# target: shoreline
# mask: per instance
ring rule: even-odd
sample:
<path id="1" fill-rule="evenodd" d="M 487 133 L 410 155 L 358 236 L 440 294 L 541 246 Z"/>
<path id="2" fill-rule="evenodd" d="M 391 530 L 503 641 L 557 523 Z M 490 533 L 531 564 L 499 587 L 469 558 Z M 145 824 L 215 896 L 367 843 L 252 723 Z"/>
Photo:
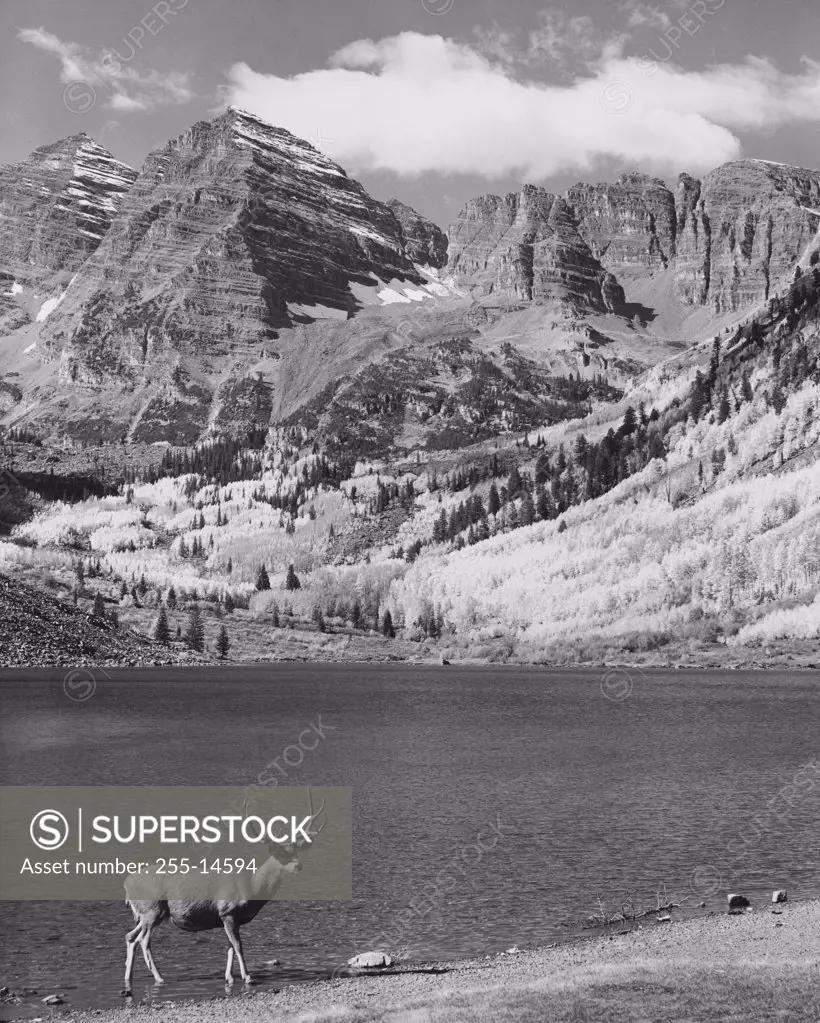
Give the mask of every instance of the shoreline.
<path id="1" fill-rule="evenodd" d="M 186 668 L 192 669 L 213 668 L 237 669 L 286 664 L 345 665 L 403 665 L 421 667 L 467 667 L 587 670 L 640 670 L 718 672 L 753 672 L 784 671 L 807 672 L 820 670 L 820 652 L 800 659 L 772 657 L 768 660 L 752 660 L 720 661 L 704 655 L 701 659 L 617 659 L 577 661 L 516 659 L 512 657 L 502 660 L 487 658 L 461 657 L 453 650 L 427 656 L 392 654 L 384 656 L 358 649 L 351 656 L 339 657 L 290 654 L 244 659 L 210 659 L 202 655 L 168 660 L 133 658 L 127 663 L 112 660 L 85 658 L 67 659 L 61 663 L 50 662 L 46 664 L 8 662 L 0 658 L 0 671 L 62 671 L 103 669 Z"/>
<path id="2" fill-rule="evenodd" d="M 633 1001 L 637 993 L 676 996 L 674 1013 L 681 998 L 707 998 L 704 1014 L 691 1019 L 715 1019 L 709 999 L 749 992 L 763 1003 L 768 993 L 781 1000 L 797 992 L 807 1015 L 784 1008 L 779 1018 L 817 1020 L 820 1013 L 820 899 L 764 907 L 741 915 L 722 913 L 581 937 L 545 946 L 456 961 L 403 964 L 386 971 L 291 984 L 279 990 L 262 989 L 202 1000 L 163 1001 L 161 988 L 153 1003 L 94 1010 L 69 1010 L 58 1017 L 66 1023 L 121 1023 L 131 1020 L 170 1023 L 280 1023 L 374 1020 L 416 1021 L 564 1019 L 563 1015 L 538 1015 L 540 1005 L 567 1003 L 574 1014 L 582 1004 L 590 1013 L 604 993 L 604 1014 L 624 995 Z M 645 1018 L 614 1014 L 568 1015 L 566 1019 L 612 1020 Z M 690 1017 L 657 1014 L 658 1021 Z M 775 1018 L 765 1015 L 737 1016 L 744 1019 Z"/>

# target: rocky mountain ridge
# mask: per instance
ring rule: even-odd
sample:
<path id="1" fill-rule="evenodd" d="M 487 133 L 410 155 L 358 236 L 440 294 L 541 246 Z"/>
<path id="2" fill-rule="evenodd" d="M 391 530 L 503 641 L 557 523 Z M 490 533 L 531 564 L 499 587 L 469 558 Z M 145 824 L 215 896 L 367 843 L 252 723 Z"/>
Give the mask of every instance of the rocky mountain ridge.
<path id="1" fill-rule="evenodd" d="M 106 234 L 137 174 L 133 169 L 114 159 L 111 153 L 83 132 L 37 149 L 25 161 L 0 168 L 0 330 L 7 331 L 36 318 L 43 310 L 43 303 L 59 293 L 71 277 L 96 249 Z"/>
<path id="2" fill-rule="evenodd" d="M 570 299 L 583 299 L 591 310 L 600 308 L 601 297 L 609 310 L 617 309 L 618 287 L 629 293 L 629 282 L 672 270 L 677 300 L 682 306 L 706 306 L 716 315 L 739 311 L 768 299 L 788 284 L 795 269 L 812 245 L 820 244 L 820 172 L 752 159 L 725 164 L 698 180 L 686 174 L 680 175 L 675 193 L 660 179 L 637 173 L 622 174 L 615 183 L 577 184 L 568 190 L 560 208 L 573 234 L 571 252 L 565 246 L 555 276 L 567 287 Z M 502 198 L 491 194 L 468 202 L 450 231 L 449 269 L 465 284 L 472 278 L 482 294 L 538 301 L 542 296 L 528 284 L 529 260 L 524 196 L 538 195 L 543 203 L 550 194 L 531 186 Z M 574 267 L 592 268 L 595 262 L 611 274 L 607 295 L 571 281 Z"/>
<path id="3" fill-rule="evenodd" d="M 593 311 L 616 311 L 624 302 L 623 290 L 592 253 L 580 234 L 571 209 L 565 200 L 536 186 L 527 185 L 518 193 L 510 193 L 504 199 L 492 195 L 473 200 L 464 207 L 458 221 L 450 227 L 448 269 L 459 285 L 471 287 L 482 296 L 497 296 L 526 302 L 569 301 Z"/>
<path id="4" fill-rule="evenodd" d="M 0 169 L 0 275 L 0 337 L 24 323 L 13 380 L 0 380 L 0 409 L 8 422 L 71 420 L 83 439 L 189 443 L 211 430 L 246 431 L 292 413 L 332 383 L 419 341 L 469 337 L 480 347 L 524 337 L 522 352 L 557 373 L 580 372 L 589 380 L 618 366 L 617 386 L 680 346 L 705 339 L 784 288 L 820 241 L 820 172 L 747 159 L 715 169 L 701 181 L 682 174 L 674 192 L 660 179 L 629 172 L 613 183 L 572 186 L 563 197 L 531 184 L 505 197 L 489 195 L 470 200 L 446 234 L 400 200 L 378 201 L 319 149 L 248 113 L 231 107 L 212 121 L 202 121 L 148 156 L 138 176 L 83 134 L 39 149 L 23 164 Z M 45 362 L 33 391 L 25 378 Z"/>
<path id="5" fill-rule="evenodd" d="M 114 380 L 142 383 L 157 365 L 174 365 L 179 355 L 209 359 L 277 339 L 277 330 L 317 318 L 348 319 L 367 303 L 380 304 L 378 295 L 397 279 L 400 287 L 423 288 L 429 283 L 405 250 L 402 227 L 388 206 L 371 198 L 363 187 L 312 145 L 232 107 L 212 122 L 201 122 L 150 155 L 99 249 L 88 259 L 59 312 L 43 329 L 37 346 L 45 357 L 60 357 L 62 380 L 97 385 Z"/>

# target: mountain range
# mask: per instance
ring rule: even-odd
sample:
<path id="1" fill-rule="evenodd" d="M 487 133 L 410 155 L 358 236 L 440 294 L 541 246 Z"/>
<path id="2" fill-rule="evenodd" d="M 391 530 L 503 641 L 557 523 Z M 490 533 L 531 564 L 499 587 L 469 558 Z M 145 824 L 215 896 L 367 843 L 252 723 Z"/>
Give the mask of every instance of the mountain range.
<path id="1" fill-rule="evenodd" d="M 179 617 L 202 615 L 209 650 L 228 626 L 238 658 L 432 657 L 599 664 L 636 656 L 658 663 L 817 664 L 820 612 L 820 172 L 759 160 L 740 160 L 675 184 L 633 171 L 611 183 L 577 184 L 560 196 L 535 185 L 470 200 L 445 232 L 399 199 L 377 200 L 322 151 L 246 112 L 231 108 L 151 152 L 138 174 L 83 134 L 42 148 L 0 173 L 0 600 L 13 623 L 26 622 L 45 591 L 40 625 L 0 635 L 0 661 L 25 664 L 39 655 L 117 659 L 201 656 L 201 631 Z"/>
<path id="2" fill-rule="evenodd" d="M 202 121 L 148 156 L 138 174 L 82 133 L 36 150 L 22 163 L 0 168 L 0 347 L 4 369 L 0 385 L 0 410 L 7 425 L 32 424 L 42 433 L 88 441 L 133 440 L 190 443 L 215 431 L 239 433 L 291 417 L 329 391 L 352 386 L 366 367 L 394 359 L 415 361 L 415 376 L 422 377 L 432 346 L 454 339 L 469 343 L 471 352 L 503 374 L 511 347 L 541 377 L 570 376 L 623 388 L 653 366 L 739 321 L 787 286 L 820 239 L 820 172 L 749 159 L 721 166 L 699 181 L 682 173 L 674 191 L 658 178 L 630 172 L 611 184 L 577 184 L 561 197 L 532 184 L 504 197 L 487 195 L 469 201 L 446 233 L 399 200 L 379 201 L 316 147 L 243 111 L 230 108 L 211 121 Z"/>

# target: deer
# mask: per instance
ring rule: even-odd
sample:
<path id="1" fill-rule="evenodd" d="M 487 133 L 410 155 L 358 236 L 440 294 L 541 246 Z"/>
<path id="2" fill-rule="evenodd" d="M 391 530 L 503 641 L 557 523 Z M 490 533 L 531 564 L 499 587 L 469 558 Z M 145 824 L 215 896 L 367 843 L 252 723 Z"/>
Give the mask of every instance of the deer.
<path id="1" fill-rule="evenodd" d="M 306 830 L 311 839 L 298 838 L 295 842 L 284 844 L 268 843 L 269 856 L 251 877 L 243 879 L 241 894 L 246 897 L 227 900 L 214 899 L 178 900 L 164 898 L 138 899 L 129 897 L 129 880 L 137 875 L 131 875 L 125 882 L 126 902 L 133 914 L 135 925 L 126 935 L 126 958 L 123 996 L 131 996 L 136 945 L 140 945 L 145 963 L 158 985 L 164 983 L 150 949 L 151 937 L 155 928 L 169 919 L 182 931 L 193 932 L 223 928 L 229 941 L 225 979 L 226 985 L 234 985 L 233 964 L 236 957 L 242 981 L 247 985 L 254 983 L 245 962 L 239 928 L 252 921 L 273 897 L 289 873 L 296 873 L 303 867 L 299 857 L 302 851 L 324 828 L 326 818 L 314 831 L 313 822 L 323 813 L 325 803 L 314 813 L 309 791 L 311 826 Z M 252 897 L 263 892 L 267 895 L 264 899 Z"/>

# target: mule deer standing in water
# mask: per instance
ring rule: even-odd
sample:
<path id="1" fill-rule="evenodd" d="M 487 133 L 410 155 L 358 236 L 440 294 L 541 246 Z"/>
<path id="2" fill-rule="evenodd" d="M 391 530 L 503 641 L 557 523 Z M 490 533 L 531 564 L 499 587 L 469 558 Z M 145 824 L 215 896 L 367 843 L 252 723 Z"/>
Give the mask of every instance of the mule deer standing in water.
<path id="1" fill-rule="evenodd" d="M 183 931 L 195 932 L 223 927 L 229 940 L 225 978 L 227 984 L 233 984 L 233 960 L 236 955 L 242 980 L 247 984 L 253 983 L 245 963 L 239 931 L 241 926 L 253 920 L 281 886 L 286 874 L 301 870 L 299 854 L 309 840 L 299 839 L 292 843 L 268 846 L 270 856 L 244 883 L 246 897 L 231 900 L 203 899 L 198 900 L 134 899 L 128 897 L 129 883 L 126 879 L 126 902 L 131 909 L 137 925 L 126 935 L 126 954 L 124 994 L 131 994 L 134 958 L 138 941 L 141 947 L 144 959 L 157 984 L 164 982 L 152 956 L 150 945 L 153 929 L 169 918 Z M 312 821 L 322 813 L 325 804 L 314 814 L 311 800 L 310 815 Z M 324 828 L 324 821 L 319 829 L 307 831 L 314 838 Z M 264 899 L 252 897 L 264 892 Z"/>

